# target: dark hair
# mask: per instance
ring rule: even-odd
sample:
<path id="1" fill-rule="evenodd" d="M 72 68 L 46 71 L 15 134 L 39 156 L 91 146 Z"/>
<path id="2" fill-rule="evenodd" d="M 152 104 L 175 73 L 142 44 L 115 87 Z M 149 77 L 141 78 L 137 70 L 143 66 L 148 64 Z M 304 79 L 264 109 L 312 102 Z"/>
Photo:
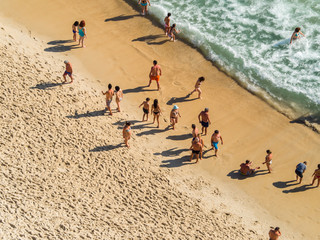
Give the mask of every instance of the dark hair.
<path id="1" fill-rule="evenodd" d="M 77 22 L 76 20 L 73 25 L 76 26 L 80 25 L 79 24 L 78 20 Z"/>
<path id="2" fill-rule="evenodd" d="M 318 169 L 320 169 L 320 164 L 318 164 Z"/>
<path id="3" fill-rule="evenodd" d="M 273 230 L 278 231 L 281 229 L 278 227 L 277 227 Z"/>
<path id="4" fill-rule="evenodd" d="M 158 63 L 157 60 L 154 60 L 153 63 L 155 65 Z"/>
<path id="5" fill-rule="evenodd" d="M 214 133 L 217 133 L 215 134 L 219 133 L 219 130 L 215 130 Z"/>
<path id="6" fill-rule="evenodd" d="M 146 101 L 150 101 L 150 98 L 146 98 Z"/>
<path id="7" fill-rule="evenodd" d="M 266 150 L 267 155 L 268 154 L 272 153 L 271 150 Z"/>
<path id="8" fill-rule="evenodd" d="M 79 25 L 81 27 L 85 27 L 85 22 L 86 21 L 82 20 Z"/>
<path id="9" fill-rule="evenodd" d="M 302 162 L 305 164 L 307 164 L 307 161 Z"/>
<path id="10" fill-rule="evenodd" d="M 176 26 L 176 24 L 174 23 L 171 28 L 177 27 Z"/>
<path id="11" fill-rule="evenodd" d="M 118 87 L 117 85 L 115 88 L 116 91 L 119 91 L 120 89 L 119 85 Z"/>
<path id="12" fill-rule="evenodd" d="M 125 126 L 130 126 L 131 124 L 131 122 L 126 121 Z"/>
<path id="13" fill-rule="evenodd" d="M 244 163 L 249 164 L 250 162 L 250 160 L 246 160 L 246 162 Z"/>
<path id="14" fill-rule="evenodd" d="M 112 86 L 109 82 L 108 87 L 109 91 L 112 87 Z"/>
<path id="15" fill-rule="evenodd" d="M 171 13 L 168 13 L 167 16 L 170 17 L 171 15 Z"/>
<path id="16" fill-rule="evenodd" d="M 196 127 L 196 125 L 194 124 L 192 124 L 192 128 L 195 129 Z"/>
<path id="17" fill-rule="evenodd" d="M 205 79 L 203 76 L 201 78 L 200 76 L 198 80 L 200 81 L 204 81 Z"/>
<path id="18" fill-rule="evenodd" d="M 158 107 L 158 100 L 156 99 L 154 99 L 154 104 L 153 102 L 154 108 L 156 108 Z"/>
<path id="19" fill-rule="evenodd" d="M 295 27 L 295 32 L 299 32 L 301 28 L 297 27 L 296 29 Z"/>

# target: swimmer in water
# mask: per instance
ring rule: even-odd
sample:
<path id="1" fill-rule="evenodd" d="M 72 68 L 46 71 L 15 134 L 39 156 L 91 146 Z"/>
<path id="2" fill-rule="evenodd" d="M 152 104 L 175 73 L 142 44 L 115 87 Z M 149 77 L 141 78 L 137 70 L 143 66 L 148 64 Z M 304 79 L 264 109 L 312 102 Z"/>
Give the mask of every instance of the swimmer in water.
<path id="1" fill-rule="evenodd" d="M 290 44 L 292 44 L 293 40 L 295 40 L 300 39 L 301 35 L 304 37 L 306 36 L 302 33 L 300 28 L 298 27 L 297 27 L 291 37 Z"/>

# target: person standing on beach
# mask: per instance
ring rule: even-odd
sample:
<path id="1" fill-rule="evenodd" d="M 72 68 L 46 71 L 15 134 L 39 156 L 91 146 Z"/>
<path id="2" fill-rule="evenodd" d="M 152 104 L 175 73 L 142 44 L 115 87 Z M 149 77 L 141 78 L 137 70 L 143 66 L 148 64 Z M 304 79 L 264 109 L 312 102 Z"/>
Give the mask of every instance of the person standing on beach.
<path id="1" fill-rule="evenodd" d="M 195 124 L 192 124 L 192 132 L 193 140 L 192 141 L 197 137 L 198 133 L 198 129 Z"/>
<path id="2" fill-rule="evenodd" d="M 211 125 L 211 123 L 208 112 L 209 112 L 209 108 L 205 108 L 205 110 L 200 112 L 199 116 L 198 114 L 198 119 L 202 126 L 202 131 L 201 133 L 202 135 L 205 130 L 205 134 L 203 135 L 207 135 L 207 129 L 209 125 L 210 123 Z"/>
<path id="3" fill-rule="evenodd" d="M 217 156 L 218 148 L 218 144 L 221 139 L 221 143 L 223 146 L 223 140 L 221 135 L 220 134 L 219 130 L 215 130 L 215 131 L 212 136 L 211 139 L 211 143 L 212 147 L 215 151 L 215 155 L 213 155 L 217 157 L 218 155 Z"/>
<path id="4" fill-rule="evenodd" d="M 272 162 L 272 152 L 270 150 L 266 150 L 267 156 L 266 154 L 265 160 L 266 161 L 261 164 L 266 164 L 266 165 L 268 169 L 268 170 L 270 174 L 272 170 L 271 166 Z"/>
<path id="5" fill-rule="evenodd" d="M 293 41 L 299 39 L 300 39 L 301 35 L 305 37 L 306 36 L 302 33 L 300 28 L 298 26 L 293 33 L 290 40 L 290 43 L 291 45 Z"/>
<path id="6" fill-rule="evenodd" d="M 159 127 L 159 119 L 161 112 L 160 105 L 159 107 L 158 101 L 159 100 L 155 99 L 153 105 L 152 103 L 151 112 L 153 112 L 154 116 L 153 123 L 153 125 L 156 119 L 158 124 L 157 127 L 158 129 Z"/>
<path id="7" fill-rule="evenodd" d="M 64 61 L 66 68 L 66 69 L 63 75 L 64 81 L 63 83 L 66 83 L 67 81 L 67 74 L 70 78 L 71 80 L 70 84 L 71 82 L 72 84 L 74 79 L 72 75 L 73 71 L 71 63 L 67 60 Z"/>
<path id="8" fill-rule="evenodd" d="M 170 27 L 170 19 L 171 13 L 168 13 L 164 20 L 165 26 L 165 34 L 167 37 Z"/>
<path id="9" fill-rule="evenodd" d="M 150 7 L 151 6 L 150 3 L 150 1 L 148 0 L 139 0 L 139 4 L 140 4 L 142 8 L 142 12 L 141 15 L 145 15 L 148 11 L 148 3 Z"/>
<path id="10" fill-rule="evenodd" d="M 129 149 L 131 147 L 129 146 L 128 141 L 130 140 L 132 132 L 131 134 L 131 124 L 130 122 L 126 122 L 126 123 L 123 129 L 123 136 L 125 144 Z"/>
<path id="11" fill-rule="evenodd" d="M 77 31 L 77 27 L 79 24 L 78 20 L 77 22 L 76 20 L 72 26 L 73 36 L 73 40 L 76 41 L 77 41 L 77 34 L 75 34 L 79 31 Z"/>
<path id="12" fill-rule="evenodd" d="M 114 93 L 113 88 L 112 90 L 112 85 L 110 84 L 108 84 L 108 91 L 104 92 L 102 90 L 102 94 L 105 95 L 106 95 L 106 109 L 108 109 L 110 113 L 108 114 L 111 115 L 112 115 L 111 104 Z"/>
<path id="13" fill-rule="evenodd" d="M 196 139 L 198 139 L 199 143 L 201 144 L 202 148 L 200 152 L 200 160 L 202 160 L 203 154 L 204 142 L 202 138 L 201 139 L 201 134 L 198 133 Z"/>
<path id="14" fill-rule="evenodd" d="M 248 176 L 253 174 L 258 169 L 260 169 L 260 167 L 257 167 L 253 169 L 252 167 L 251 169 L 252 163 L 250 160 L 246 160 L 246 162 L 241 164 L 240 167 L 240 174 L 243 175 Z"/>
<path id="15" fill-rule="evenodd" d="M 87 46 L 84 45 L 84 38 L 87 38 L 85 25 L 86 25 L 84 20 L 82 20 L 79 25 L 78 27 L 79 39 L 79 44 L 80 46 L 80 43 L 83 48 Z"/>
<path id="16" fill-rule="evenodd" d="M 195 85 L 195 89 L 188 95 L 191 95 L 195 92 L 197 91 L 198 93 L 198 98 L 201 99 L 201 96 L 202 92 L 200 88 L 201 83 L 206 79 L 204 77 L 200 77 L 197 81 Z"/>
<path id="17" fill-rule="evenodd" d="M 317 187 L 319 187 L 320 183 L 320 164 L 318 164 L 318 169 L 315 170 L 312 176 L 314 176 L 313 180 L 311 185 L 313 185 L 317 178 L 318 182 Z"/>
<path id="18" fill-rule="evenodd" d="M 153 61 L 153 66 L 151 68 L 149 75 L 149 83 L 148 87 L 150 87 L 152 79 L 153 81 L 154 79 L 157 83 L 158 91 L 160 90 L 160 83 L 159 85 L 160 78 L 161 74 L 162 76 L 162 71 L 160 66 L 156 60 Z"/>
<path id="19" fill-rule="evenodd" d="M 296 167 L 295 174 L 296 172 L 296 180 L 297 182 L 300 177 L 299 185 L 300 184 L 301 184 L 303 178 L 303 174 L 306 170 L 307 166 L 306 167 L 307 163 L 305 160 L 303 163 L 299 163 Z"/>
<path id="20" fill-rule="evenodd" d="M 198 163 L 199 159 L 199 156 L 202 151 L 202 145 L 199 140 L 199 139 L 196 138 L 192 143 L 191 148 L 190 146 L 190 150 L 192 150 L 192 152 L 190 158 L 190 163 L 192 160 L 194 155 L 195 155 L 197 159 L 196 163 Z"/>
<path id="21" fill-rule="evenodd" d="M 269 232 L 269 237 L 270 239 L 268 240 L 278 240 L 281 235 L 280 228 L 278 227 L 274 228 L 272 226 Z"/>
<path id="22" fill-rule="evenodd" d="M 115 88 L 116 92 L 115 93 L 116 97 L 117 109 L 120 113 L 121 112 L 120 107 L 120 102 L 122 101 L 123 97 L 123 91 L 119 88 L 121 87 L 117 86 Z"/>
<path id="23" fill-rule="evenodd" d="M 143 107 L 143 117 L 142 121 L 148 121 L 148 118 L 150 106 L 149 104 L 150 98 L 146 98 L 146 99 L 139 107 L 139 109 L 142 105 Z M 146 120 L 144 120 L 145 118 L 146 116 Z"/>
<path id="24" fill-rule="evenodd" d="M 174 131 L 175 129 L 175 124 L 178 123 L 178 117 L 182 117 L 181 116 L 178 109 L 180 108 L 176 105 L 174 105 L 173 108 L 170 113 L 170 122 L 173 128 Z"/>
<path id="25" fill-rule="evenodd" d="M 174 42 L 176 41 L 174 33 L 178 34 L 182 31 L 176 30 L 176 24 L 173 24 L 169 29 L 168 33 L 168 37 L 171 39 L 169 40 Z"/>

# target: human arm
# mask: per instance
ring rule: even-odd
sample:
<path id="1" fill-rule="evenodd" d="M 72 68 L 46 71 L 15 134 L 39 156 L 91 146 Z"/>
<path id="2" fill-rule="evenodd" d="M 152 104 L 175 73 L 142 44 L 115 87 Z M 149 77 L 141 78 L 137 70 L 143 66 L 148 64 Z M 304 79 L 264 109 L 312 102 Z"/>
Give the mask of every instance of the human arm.
<path id="1" fill-rule="evenodd" d="M 198 116 L 199 123 L 201 123 L 200 116 L 201 118 L 201 112 Z"/>
<path id="2" fill-rule="evenodd" d="M 221 142 L 222 146 L 223 145 L 223 141 L 222 136 L 220 136 Z"/>
<path id="3" fill-rule="evenodd" d="M 159 68 L 159 72 L 160 76 L 162 75 L 162 71 L 160 66 Z"/>
<path id="4" fill-rule="evenodd" d="M 144 101 L 143 103 L 139 105 L 139 109 L 143 104 L 144 106 Z"/>
<path id="5" fill-rule="evenodd" d="M 107 93 L 102 91 L 102 94 L 105 95 L 107 95 L 105 94 Z"/>
<path id="6" fill-rule="evenodd" d="M 305 35 L 300 31 L 299 33 L 303 36 L 305 37 Z"/>

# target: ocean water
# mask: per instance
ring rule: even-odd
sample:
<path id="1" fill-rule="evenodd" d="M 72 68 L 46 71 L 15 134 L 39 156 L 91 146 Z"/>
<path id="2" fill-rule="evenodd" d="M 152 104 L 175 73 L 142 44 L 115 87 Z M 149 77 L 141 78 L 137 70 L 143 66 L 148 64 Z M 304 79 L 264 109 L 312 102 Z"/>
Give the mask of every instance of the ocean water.
<path id="1" fill-rule="evenodd" d="M 284 113 L 294 113 L 295 117 L 304 114 L 314 114 L 320 112 L 320 0 L 314 0 L 182 0 L 151 0 L 150 14 L 162 22 L 168 11 L 172 14 L 171 23 L 176 23 L 178 29 L 182 30 L 178 37 L 185 39 L 198 48 L 206 57 L 212 61 L 222 70 L 229 74 L 244 87 L 261 97 L 273 105 L 280 107 Z M 302 38 L 289 45 L 288 40 L 296 27 L 300 27 L 306 38 Z"/>

